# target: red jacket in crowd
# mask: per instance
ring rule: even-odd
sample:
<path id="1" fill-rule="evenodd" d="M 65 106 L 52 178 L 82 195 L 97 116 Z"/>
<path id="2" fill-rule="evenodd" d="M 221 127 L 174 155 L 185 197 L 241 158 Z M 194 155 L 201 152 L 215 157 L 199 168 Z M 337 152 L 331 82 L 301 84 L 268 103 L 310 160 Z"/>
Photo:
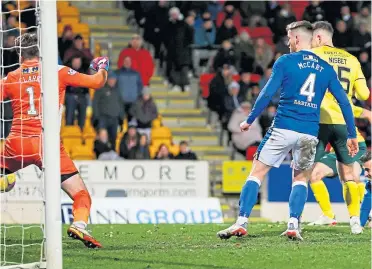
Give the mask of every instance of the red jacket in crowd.
<path id="1" fill-rule="evenodd" d="M 144 87 L 145 86 L 149 85 L 149 82 L 154 72 L 154 63 L 151 55 L 148 50 L 142 48 L 137 50 L 133 48 L 125 48 L 120 53 L 117 65 L 119 70 L 123 65 L 125 57 L 130 57 L 131 59 L 132 64 L 131 68 L 135 70 L 140 73 Z"/>

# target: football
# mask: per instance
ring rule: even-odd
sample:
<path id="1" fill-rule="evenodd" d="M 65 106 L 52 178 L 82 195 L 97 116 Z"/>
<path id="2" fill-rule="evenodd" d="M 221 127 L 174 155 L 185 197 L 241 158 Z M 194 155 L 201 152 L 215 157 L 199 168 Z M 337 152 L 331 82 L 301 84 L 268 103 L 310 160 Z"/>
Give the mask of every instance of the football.
<path id="1" fill-rule="evenodd" d="M 16 182 L 16 178 L 15 174 L 11 174 L 4 176 L 0 178 L 0 193 L 7 192 L 11 191 L 14 187 Z"/>

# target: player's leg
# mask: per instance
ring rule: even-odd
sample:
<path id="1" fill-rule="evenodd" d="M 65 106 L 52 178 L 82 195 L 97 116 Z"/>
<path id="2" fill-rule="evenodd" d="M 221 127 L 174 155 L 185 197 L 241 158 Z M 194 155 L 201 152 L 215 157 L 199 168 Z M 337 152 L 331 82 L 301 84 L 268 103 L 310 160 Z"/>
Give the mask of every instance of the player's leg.
<path id="1" fill-rule="evenodd" d="M 351 229 L 353 234 L 358 234 L 362 232 L 362 228 L 360 226 L 360 199 L 357 181 L 359 181 L 359 176 L 356 176 L 354 169 L 354 163 L 360 156 L 351 157 L 348 153 L 348 149 L 346 144 L 347 138 L 347 130 L 345 125 L 333 125 L 335 135 L 331 141 L 331 144 L 335 151 L 337 159 L 337 166 L 338 172 L 340 179 L 343 184 L 344 196 L 347 206 L 350 218 L 350 223 Z"/>
<path id="2" fill-rule="evenodd" d="M 334 225 L 338 223 L 335 219 L 335 215 L 332 209 L 329 193 L 323 181 L 323 178 L 328 177 L 332 177 L 337 175 L 336 159 L 336 155 L 333 153 L 329 153 L 322 157 L 315 165 L 311 173 L 310 180 L 310 185 L 316 199 L 322 211 L 322 215 L 319 219 L 313 222 L 308 225 Z"/>
<path id="3" fill-rule="evenodd" d="M 359 149 L 359 153 L 358 151 L 357 155 L 353 158 L 357 160 L 354 163 L 354 176 L 356 180 L 358 187 L 359 194 L 360 198 L 361 203 L 362 202 L 364 198 L 366 184 L 362 181 L 360 179 L 361 176 L 363 171 L 362 165 L 363 165 L 360 160 L 361 156 L 362 156 L 366 153 L 367 149 L 367 146 L 365 142 L 360 142 L 358 143 Z"/>
<path id="4" fill-rule="evenodd" d="M 371 212 L 372 203 L 371 186 L 371 181 L 368 181 L 366 185 L 365 186 L 365 192 L 362 204 L 361 203 L 360 222 L 360 223 L 363 228 L 366 224 L 369 218 L 369 216 Z"/>
<path id="5" fill-rule="evenodd" d="M 228 228 L 217 233 L 218 236 L 222 239 L 227 239 L 233 236 L 241 236 L 246 235 L 247 231 L 248 219 L 255 204 L 256 204 L 260 186 L 262 182 L 271 168 L 272 167 L 279 167 L 282 162 L 289 152 L 290 150 L 289 144 L 291 140 L 291 137 L 286 136 L 286 130 L 283 130 L 274 128 L 268 132 L 258 148 L 251 172 L 246 181 L 242 189 L 239 202 L 239 215 L 236 223 Z"/>
<path id="6" fill-rule="evenodd" d="M 70 237 L 77 239 L 83 242 L 88 248 L 103 247 L 93 236 L 91 236 L 87 230 L 87 225 L 90 213 L 91 203 L 91 198 L 89 193 L 82 179 L 79 174 L 77 169 L 72 161 L 64 149 L 63 145 L 61 145 L 60 151 L 61 157 L 60 159 L 61 163 L 61 187 L 69 196 L 73 201 L 73 224 L 69 228 L 67 232 Z"/>
<path id="7" fill-rule="evenodd" d="M 316 148 L 319 140 L 315 137 L 310 135 L 298 134 L 298 139 L 292 150 L 293 158 L 292 165 L 293 171 L 292 178 L 292 182 L 293 180 L 291 193 L 289 199 L 289 208 L 290 216 L 285 234 L 290 238 L 298 239 L 302 240 L 300 233 L 300 218 L 302 214 L 307 198 L 307 182 L 310 176 L 311 170 L 314 163 Z"/>

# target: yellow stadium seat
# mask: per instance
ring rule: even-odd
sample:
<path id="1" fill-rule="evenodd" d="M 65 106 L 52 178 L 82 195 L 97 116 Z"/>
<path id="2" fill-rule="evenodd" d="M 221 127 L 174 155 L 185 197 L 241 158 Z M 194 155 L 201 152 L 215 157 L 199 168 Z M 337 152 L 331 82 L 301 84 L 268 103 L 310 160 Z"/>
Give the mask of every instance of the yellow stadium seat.
<path id="1" fill-rule="evenodd" d="M 70 5 L 68 1 L 57 1 L 57 8 L 60 9 L 69 7 Z"/>
<path id="2" fill-rule="evenodd" d="M 79 126 L 75 125 L 71 126 L 64 126 L 61 130 L 61 137 L 64 138 L 81 138 L 82 136 L 81 130 L 80 130 Z"/>
<path id="3" fill-rule="evenodd" d="M 83 135 L 82 133 L 84 139 L 87 138 L 95 138 L 96 136 L 96 132 L 92 125 L 91 125 L 89 120 L 87 125 L 87 120 L 84 128 L 83 133 Z"/>
<path id="4" fill-rule="evenodd" d="M 80 12 L 79 11 L 76 7 L 72 6 L 66 6 L 66 7 L 59 9 L 59 13 L 61 17 L 78 17 L 80 16 Z"/>
<path id="5" fill-rule="evenodd" d="M 151 131 L 151 141 L 156 140 L 170 140 L 172 139 L 172 135 L 170 129 L 167 127 L 163 126 L 161 127 L 153 128 Z"/>
<path id="6" fill-rule="evenodd" d="M 62 17 L 61 22 L 61 23 L 66 24 L 74 25 L 75 24 L 79 24 L 80 22 L 80 18 L 78 17 Z"/>
<path id="7" fill-rule="evenodd" d="M 91 137 L 85 137 L 87 138 L 83 138 L 83 145 L 85 145 L 87 147 L 91 148 L 92 152 L 94 148 L 94 144 L 95 138 Z"/>
<path id="8" fill-rule="evenodd" d="M 81 137 L 65 137 L 67 138 L 62 138 L 62 142 L 67 152 L 70 154 L 72 149 L 77 146 L 81 146 L 82 145 L 82 141 Z"/>
<path id="9" fill-rule="evenodd" d="M 149 147 L 150 157 L 153 159 L 154 158 L 158 149 L 158 147 L 152 146 Z"/>
<path id="10" fill-rule="evenodd" d="M 179 145 L 172 145 L 170 149 L 170 152 L 175 156 L 179 154 Z"/>
<path id="11" fill-rule="evenodd" d="M 82 146 L 77 146 L 73 148 L 71 154 L 71 158 L 75 160 L 93 160 L 95 159 L 95 155 L 91 147 L 90 147 L 86 145 L 80 145 Z"/>
<path id="12" fill-rule="evenodd" d="M 156 147 L 158 149 L 161 144 L 165 144 L 168 148 L 171 148 L 172 144 L 172 141 L 170 140 L 156 139 L 158 140 L 152 140 L 151 142 L 152 146 Z"/>

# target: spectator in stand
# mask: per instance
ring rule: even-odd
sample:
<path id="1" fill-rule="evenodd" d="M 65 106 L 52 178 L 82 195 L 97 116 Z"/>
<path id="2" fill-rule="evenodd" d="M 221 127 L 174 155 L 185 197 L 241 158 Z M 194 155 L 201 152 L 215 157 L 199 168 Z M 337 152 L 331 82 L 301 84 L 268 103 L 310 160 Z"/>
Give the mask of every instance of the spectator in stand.
<path id="1" fill-rule="evenodd" d="M 258 38 L 255 43 L 255 50 L 256 56 L 255 60 L 257 65 L 258 65 L 264 70 L 266 69 L 272 60 L 274 55 L 271 47 L 268 45 L 267 44 L 263 38 Z"/>
<path id="2" fill-rule="evenodd" d="M 245 71 L 241 73 L 240 78 L 239 84 L 240 88 L 239 92 L 239 96 L 242 97 L 243 100 L 246 100 L 247 96 L 251 86 L 251 73 Z"/>
<path id="3" fill-rule="evenodd" d="M 283 38 L 282 36 L 278 42 L 277 42 L 275 47 L 275 51 L 280 53 L 283 54 L 287 54 L 291 51 L 289 51 L 288 42 L 288 38 L 287 36 L 283 36 Z"/>
<path id="4" fill-rule="evenodd" d="M 148 139 L 147 135 L 144 134 L 140 136 L 139 143 L 135 146 L 131 148 L 129 152 L 128 159 L 135 160 L 147 160 L 151 159 L 149 149 L 148 143 Z"/>
<path id="5" fill-rule="evenodd" d="M 78 124 L 81 130 L 83 130 L 85 125 L 86 116 L 86 112 L 88 105 L 89 94 L 89 90 L 90 89 L 86 88 L 67 86 L 65 96 L 65 105 L 66 109 L 65 111 L 66 125 L 74 125 L 75 117 L 75 112 L 78 112 L 77 116 Z M 82 66 L 82 59 L 79 55 L 75 55 L 65 65 L 78 72 L 84 73 Z M 71 75 L 75 71 L 70 71 L 72 72 Z"/>
<path id="6" fill-rule="evenodd" d="M 150 91 L 147 87 L 144 87 L 142 95 L 132 106 L 129 112 L 136 121 L 137 123 L 137 131 L 141 134 L 145 134 L 149 139 L 151 131 L 152 121 L 158 117 L 158 111 L 155 102 L 151 96 Z"/>
<path id="7" fill-rule="evenodd" d="M 371 63 L 369 59 L 369 55 L 367 51 L 363 50 L 359 55 L 359 63 L 360 61 L 362 71 L 367 81 L 368 80 L 371 78 Z"/>
<path id="8" fill-rule="evenodd" d="M 240 37 L 235 38 L 235 44 L 234 48 L 236 53 L 237 60 L 236 65 L 237 69 L 244 71 L 249 71 L 253 70 L 254 60 L 255 56 L 255 52 L 253 44 L 251 39 L 248 33 L 244 31 L 238 36 Z"/>
<path id="9" fill-rule="evenodd" d="M 312 22 L 321 21 L 325 20 L 325 11 L 322 6 L 319 0 L 312 0 L 310 4 L 305 9 L 303 15 L 303 20 L 306 20 Z"/>
<path id="10" fill-rule="evenodd" d="M 234 26 L 232 18 L 226 18 L 222 26 L 218 28 L 216 38 L 216 44 L 221 44 L 224 40 L 228 40 L 232 41 L 237 35 L 238 33 L 236 27 Z"/>
<path id="11" fill-rule="evenodd" d="M 212 18 L 213 22 L 216 22 L 218 13 L 221 11 L 222 11 L 223 7 L 222 4 L 217 1 L 209 1 L 207 8 L 207 10 L 211 15 L 211 20 Z"/>
<path id="12" fill-rule="evenodd" d="M 251 83 L 251 86 L 249 92 L 248 90 L 248 95 L 246 99 L 248 101 L 252 104 L 252 107 L 256 101 L 256 98 L 257 100 L 259 93 L 260 95 L 260 89 L 258 84 L 256 83 Z"/>
<path id="13" fill-rule="evenodd" d="M 4 68 L 3 70 L 4 74 L 0 74 L 5 76 L 10 72 L 16 70 L 19 66 L 19 56 L 15 48 L 15 38 L 19 36 L 19 32 L 17 31 L 11 31 L 7 34 L 4 46 L 4 48 L 1 48 L 2 54 L 2 59 L 0 59 L 0 63 L 2 60 L 2 64 Z"/>
<path id="14" fill-rule="evenodd" d="M 233 113 L 228 123 L 228 129 L 232 134 L 232 139 L 233 145 L 237 151 L 245 157 L 247 148 L 252 145 L 259 144 L 262 139 L 262 130 L 257 119 L 251 125 L 248 132 L 241 132 L 240 127 L 240 123 L 247 119 L 248 116 L 252 109 L 252 105 L 248 102 L 242 102 L 240 109 L 236 109 Z"/>
<path id="15" fill-rule="evenodd" d="M 233 23 L 236 29 L 240 29 L 241 27 L 241 16 L 238 10 L 235 9 L 234 5 L 228 2 L 226 2 L 225 5 L 224 10 L 217 14 L 217 27 L 221 27 L 226 18 L 231 18 L 233 19 Z"/>
<path id="16" fill-rule="evenodd" d="M 130 47 L 126 48 L 122 50 L 119 56 L 117 65 L 119 70 L 122 66 L 123 68 L 125 58 L 130 57 L 131 61 L 131 68 L 136 71 L 141 75 L 143 85 L 147 86 L 150 82 L 150 80 L 154 73 L 155 66 L 150 52 L 142 47 L 143 41 L 141 36 L 137 34 L 133 35 L 130 43 Z M 160 39 L 162 37 L 156 37 Z"/>
<path id="17" fill-rule="evenodd" d="M 222 65 L 228 64 L 231 68 L 235 69 L 234 71 L 236 74 L 236 68 L 235 68 L 237 60 L 236 54 L 231 42 L 229 40 L 225 40 L 224 42 L 223 40 L 222 46 L 219 50 L 214 59 L 214 61 L 213 66 L 214 70 L 218 70 L 220 68 L 224 66 Z"/>
<path id="18" fill-rule="evenodd" d="M 288 3 L 283 3 L 282 7 L 275 17 L 273 27 L 274 39 L 274 43 L 278 43 L 277 42 L 282 36 L 286 36 L 287 34 L 286 28 L 288 24 L 292 23 L 292 22 L 296 21 L 296 19 L 295 15 L 292 10 L 291 5 Z"/>
<path id="19" fill-rule="evenodd" d="M 267 26 L 267 22 L 265 18 L 264 17 L 266 10 L 266 5 L 265 1 L 241 1 L 240 4 L 240 13 L 242 17 L 242 24 L 251 28 L 256 27 L 263 26 Z"/>
<path id="20" fill-rule="evenodd" d="M 118 91 L 116 87 L 117 78 L 115 72 L 109 72 L 108 79 L 106 85 L 101 89 L 97 90 L 94 95 L 92 107 L 93 111 L 92 120 L 94 126 L 99 129 L 104 129 L 108 131 L 109 140 L 113 150 L 115 150 L 116 146 L 116 141 L 118 126 L 121 126 L 124 118 L 124 106 L 122 102 Z"/>
<path id="21" fill-rule="evenodd" d="M 71 25 L 65 25 L 61 37 L 58 38 L 58 47 L 59 55 L 61 59 L 64 59 L 65 52 L 73 45 L 73 33 Z"/>
<path id="22" fill-rule="evenodd" d="M 351 14 L 350 7 L 346 4 L 345 4 L 341 7 L 340 14 L 340 18 L 338 18 L 346 23 L 347 32 L 353 29 L 353 18 Z"/>
<path id="23" fill-rule="evenodd" d="M 354 17 L 354 25 L 355 29 L 359 29 L 359 25 L 363 23 L 367 24 L 367 30 L 370 34 L 371 30 L 371 20 L 370 9 L 367 5 L 364 6 L 363 5 L 359 13 L 357 13 Z"/>
<path id="24" fill-rule="evenodd" d="M 89 69 L 90 64 L 93 58 L 93 56 L 88 48 L 84 48 L 84 42 L 82 36 L 79 34 L 74 37 L 74 38 L 72 47 L 66 50 L 64 56 L 63 60 L 64 64 L 69 63 L 73 57 L 80 57 L 82 60 L 82 69 L 83 73 L 87 73 Z"/>
<path id="25" fill-rule="evenodd" d="M 124 105 L 124 111 L 128 119 L 128 123 L 131 121 L 132 117 L 129 112 L 132 105 L 142 94 L 143 87 L 142 80 L 140 74 L 131 67 L 132 65 L 131 58 L 128 56 L 124 58 L 123 66 L 120 69 L 116 71 L 117 79 L 117 86 L 121 99 L 121 100 Z"/>
<path id="26" fill-rule="evenodd" d="M 368 31 L 367 29 L 368 25 L 364 23 L 360 23 L 358 29 L 359 30 L 354 31 L 352 39 L 352 46 L 354 47 L 365 48 L 369 46 L 370 48 L 371 44 L 371 35 Z"/>
<path id="27" fill-rule="evenodd" d="M 203 22 L 201 27 L 195 27 L 194 43 L 196 47 L 193 51 L 193 67 L 196 75 L 200 75 L 200 60 L 205 60 L 214 57 L 215 52 L 212 48 L 215 43 L 216 37 L 216 30 L 213 22 L 210 18 L 210 14 L 206 12 L 203 15 Z"/>
<path id="28" fill-rule="evenodd" d="M 262 90 L 265 86 L 268 81 L 269 80 L 272 73 L 272 66 L 269 66 L 265 71 L 263 76 L 261 78 L 258 85 L 259 85 L 259 89 Z M 281 91 L 279 88 L 272 98 L 271 101 L 274 105 L 276 105 L 278 104 L 280 100 L 280 95 Z"/>
<path id="29" fill-rule="evenodd" d="M 112 144 L 110 144 L 108 136 L 108 133 L 106 129 L 99 129 L 98 133 L 97 138 L 94 142 L 94 151 L 96 155 L 97 160 L 98 159 L 102 153 L 109 152 L 112 150 Z"/>
<path id="30" fill-rule="evenodd" d="M 275 19 L 277 15 L 277 13 L 279 13 L 281 9 L 280 5 L 278 4 L 276 0 L 271 0 L 267 2 L 266 3 L 266 11 L 264 16 L 267 20 L 268 21 L 268 25 L 270 28 L 273 33 L 276 30 Z"/>
<path id="31" fill-rule="evenodd" d="M 170 153 L 168 148 L 167 145 L 163 144 L 162 143 L 159 147 L 158 152 L 156 154 L 154 159 L 157 160 L 165 160 L 174 159 L 174 157 L 172 153 Z"/>
<path id="32" fill-rule="evenodd" d="M 210 89 L 208 98 L 207 100 L 209 109 L 215 112 L 219 115 L 219 119 L 221 120 L 223 115 L 224 110 L 223 103 L 224 98 L 228 93 L 228 86 L 232 81 L 232 68 L 227 64 L 225 64 L 216 74 L 216 75 L 211 81 L 209 89 Z"/>
<path id="33" fill-rule="evenodd" d="M 24 7 L 24 8 L 19 16 L 21 22 L 25 24 L 28 29 L 26 30 L 29 32 L 35 32 L 37 28 L 36 25 L 36 1 L 27 1 L 28 5 L 29 6 Z"/>
<path id="34" fill-rule="evenodd" d="M 344 48 L 346 47 L 350 47 L 352 44 L 352 37 L 351 39 L 350 34 L 347 30 L 347 27 L 345 22 L 343 20 L 339 20 L 338 22 L 337 20 L 335 31 L 333 37 L 333 42 L 336 47 Z"/>
<path id="35" fill-rule="evenodd" d="M 144 24 L 144 40 L 148 42 L 154 46 L 155 51 L 154 58 L 159 60 L 160 56 L 161 46 L 165 37 L 163 36 L 167 34 L 167 30 L 165 27 L 168 21 L 167 15 L 169 10 L 170 3 L 167 1 L 159 1 L 156 5 L 152 7 L 150 11 L 146 13 L 146 20 Z"/>
<path id="36" fill-rule="evenodd" d="M 194 29 L 183 20 L 183 16 L 178 8 L 174 7 L 170 9 L 169 14 L 170 20 L 167 26 L 167 33 L 165 42 L 167 50 L 167 69 L 166 74 L 168 79 L 173 86 L 174 84 L 173 91 L 188 91 L 190 90 L 188 74 L 188 70 L 190 65 L 192 64 L 191 61 L 192 56 L 189 47 L 193 42 L 194 34 Z"/>
<path id="37" fill-rule="evenodd" d="M 190 149 L 187 141 L 181 141 L 179 145 L 179 153 L 175 158 L 175 159 L 180 160 L 197 160 L 197 156 L 193 151 L 192 153 L 191 149 Z"/>
<path id="38" fill-rule="evenodd" d="M 259 119 L 259 123 L 261 127 L 262 131 L 262 136 L 265 136 L 266 133 L 272 125 L 272 122 L 276 114 L 277 109 L 275 105 L 271 104 L 270 103 L 266 110 L 261 116 Z"/>
<path id="39" fill-rule="evenodd" d="M 119 152 L 120 157 L 127 159 L 128 159 L 130 150 L 134 147 L 136 146 L 139 141 L 140 136 L 137 131 L 136 128 L 137 127 L 133 125 L 129 125 L 127 131 L 122 138 L 120 143 Z"/>
<path id="40" fill-rule="evenodd" d="M 228 88 L 228 94 L 224 99 L 224 114 L 222 122 L 223 122 L 224 128 L 227 128 L 227 124 L 229 121 L 234 110 L 239 109 L 240 109 L 240 104 L 245 101 L 245 97 L 241 95 L 239 95 L 240 87 L 240 86 L 237 82 L 233 81 L 234 82 L 231 82 Z"/>

